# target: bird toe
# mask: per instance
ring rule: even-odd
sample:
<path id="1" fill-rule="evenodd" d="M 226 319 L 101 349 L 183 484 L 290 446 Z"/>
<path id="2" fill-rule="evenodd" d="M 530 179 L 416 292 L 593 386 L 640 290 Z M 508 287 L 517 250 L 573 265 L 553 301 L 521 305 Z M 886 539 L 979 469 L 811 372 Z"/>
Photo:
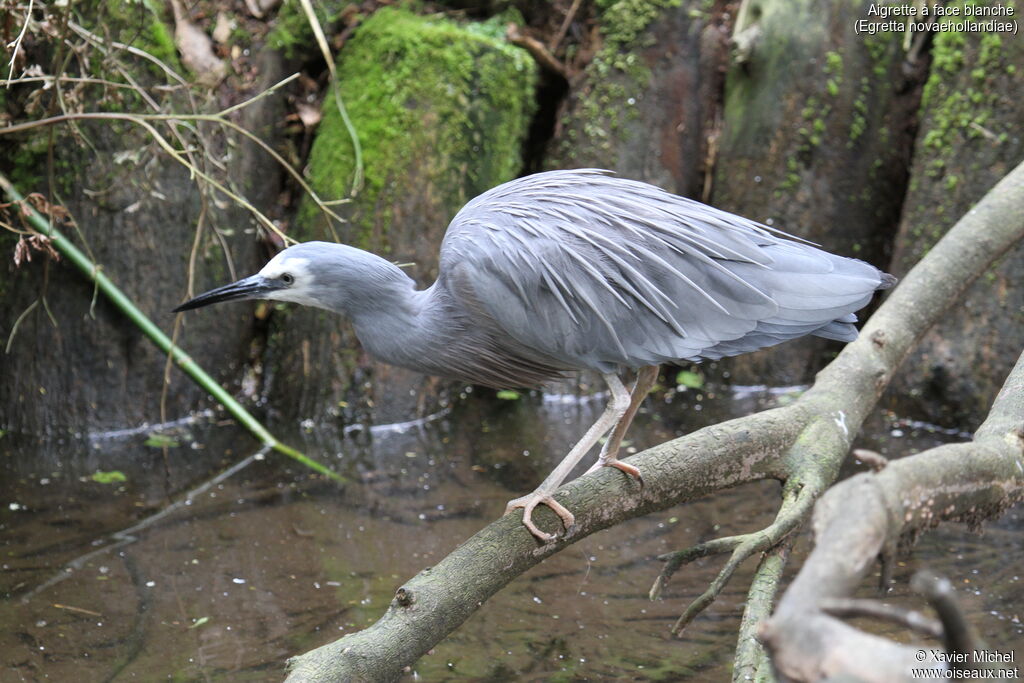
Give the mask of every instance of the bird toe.
<path id="1" fill-rule="evenodd" d="M 532 535 L 544 543 L 552 542 L 558 535 L 544 532 L 538 528 L 532 519 L 533 510 L 540 504 L 548 506 L 561 520 L 566 530 L 573 526 L 575 519 L 573 514 L 550 495 L 536 492 L 511 501 L 506 506 L 506 515 L 519 508 L 523 508 L 523 518 L 522 522 Z"/>

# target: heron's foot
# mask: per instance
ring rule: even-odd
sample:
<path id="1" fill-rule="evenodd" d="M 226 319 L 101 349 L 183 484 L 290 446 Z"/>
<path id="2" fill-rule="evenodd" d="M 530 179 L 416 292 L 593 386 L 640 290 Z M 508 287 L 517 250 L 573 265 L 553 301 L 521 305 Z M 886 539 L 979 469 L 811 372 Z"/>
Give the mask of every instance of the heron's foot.
<path id="1" fill-rule="evenodd" d="M 623 462 L 614 457 L 602 457 L 588 470 L 588 474 L 602 467 L 612 467 L 637 480 L 642 490 L 644 484 L 642 474 L 638 468 L 632 465 Z"/>
<path id="2" fill-rule="evenodd" d="M 531 533 L 541 541 L 546 543 L 552 541 L 556 536 L 540 530 L 532 521 L 532 513 L 538 504 L 545 504 L 558 515 L 567 531 L 575 523 L 574 515 L 566 508 L 554 499 L 551 494 L 538 490 L 530 494 L 513 500 L 508 503 L 506 509 L 506 515 L 519 508 L 523 508 L 523 523 Z"/>

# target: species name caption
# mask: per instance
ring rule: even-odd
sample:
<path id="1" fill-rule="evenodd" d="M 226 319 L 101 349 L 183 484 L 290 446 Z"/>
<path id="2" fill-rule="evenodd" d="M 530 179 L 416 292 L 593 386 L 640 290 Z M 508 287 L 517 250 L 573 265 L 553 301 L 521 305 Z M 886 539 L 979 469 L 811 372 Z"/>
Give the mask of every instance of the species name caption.
<path id="1" fill-rule="evenodd" d="M 941 4 L 920 6 L 895 2 L 873 2 L 867 6 L 867 16 L 856 20 L 854 28 L 857 34 L 875 35 L 881 33 L 925 32 L 944 33 L 950 32 L 967 33 L 1003 33 L 1017 35 L 1019 27 L 1019 15 L 1014 5 L 1001 2 L 984 5 L 949 6 Z"/>

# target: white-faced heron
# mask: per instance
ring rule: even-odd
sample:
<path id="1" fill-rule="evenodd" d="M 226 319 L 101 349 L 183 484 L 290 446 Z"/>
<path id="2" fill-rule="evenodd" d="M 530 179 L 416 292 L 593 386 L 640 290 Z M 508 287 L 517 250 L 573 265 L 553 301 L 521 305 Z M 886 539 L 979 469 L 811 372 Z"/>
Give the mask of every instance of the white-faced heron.
<path id="1" fill-rule="evenodd" d="M 453 219 L 441 244 L 439 274 L 433 285 L 421 291 L 399 267 L 375 255 L 347 245 L 321 242 L 300 243 L 277 254 L 258 274 L 202 294 L 175 309 L 180 311 L 235 299 L 271 299 L 324 308 L 349 317 L 365 350 L 382 361 L 429 374 L 497 388 L 532 387 L 572 370 L 589 369 L 602 373 L 612 396 L 603 414 L 532 494 L 510 501 L 506 512 L 524 507 L 524 523 L 538 539 L 552 539 L 532 523 L 532 511 L 541 502 L 556 512 L 568 530 L 574 516 L 552 496 L 582 457 L 611 429 L 594 467 L 611 466 L 639 478 L 638 469 L 617 459 L 620 443 L 637 409 L 655 381 L 660 363 L 712 359 L 744 353 L 807 335 L 849 342 L 857 337 L 854 312 L 866 305 L 876 290 L 890 287 L 896 279 L 864 262 L 834 255 L 754 222 L 638 182 L 590 169 L 540 173 L 503 184 L 470 201 Z M 618 374 L 628 367 L 638 371 L 632 394 L 625 388 Z"/>

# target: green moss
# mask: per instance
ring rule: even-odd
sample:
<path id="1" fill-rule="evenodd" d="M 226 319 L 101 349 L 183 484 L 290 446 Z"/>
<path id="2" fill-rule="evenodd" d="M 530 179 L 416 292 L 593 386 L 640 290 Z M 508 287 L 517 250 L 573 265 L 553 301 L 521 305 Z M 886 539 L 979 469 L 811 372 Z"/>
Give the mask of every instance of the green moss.
<path id="1" fill-rule="evenodd" d="M 37 134 L 31 134 L 22 140 L 10 152 L 8 162 L 3 164 L 9 168 L 9 175 L 16 188 L 24 195 L 42 189 L 46 168 L 49 144 L 49 136 L 45 131 Z"/>
<path id="2" fill-rule="evenodd" d="M 997 33 L 987 33 L 982 34 L 979 46 L 978 63 L 982 69 L 991 69 L 1000 62 L 1002 57 L 1003 43 L 1001 36 Z"/>
<path id="3" fill-rule="evenodd" d="M 616 52 L 634 50 L 637 46 L 637 40 L 650 24 L 666 9 L 681 6 L 681 0 L 598 0 L 599 18 L 601 25 L 601 32 L 605 42 L 604 49 Z"/>
<path id="4" fill-rule="evenodd" d="M 867 103 L 871 93 L 871 85 L 870 81 L 867 77 L 863 77 L 858 95 L 853 104 L 853 109 L 850 127 L 850 133 L 847 147 L 852 148 L 858 139 L 863 135 L 867 128 L 867 120 L 869 112 Z"/>
<path id="5" fill-rule="evenodd" d="M 154 0 L 136 0 L 129 2 L 122 0 L 103 0 L 99 13 L 105 30 L 110 31 L 113 39 L 139 49 L 151 55 L 176 71 L 181 72 L 182 68 L 178 58 L 169 16 L 166 16 L 167 8 Z M 165 73 L 158 66 L 147 61 L 147 68 L 162 79 Z"/>
<path id="6" fill-rule="evenodd" d="M 978 178 L 984 176 L 986 164 L 997 165 L 1012 155 L 1002 145 L 1015 133 L 1013 112 L 1017 103 L 1015 96 L 1020 87 L 1012 73 L 1007 74 L 1006 63 L 1019 60 L 1017 45 L 1007 46 L 1002 36 L 992 33 L 940 33 L 935 36 L 932 70 L 925 86 L 921 107 L 921 133 L 915 158 L 916 171 L 912 177 L 910 193 L 922 195 L 927 201 L 915 200 L 906 220 L 922 223 L 926 228 L 915 232 L 917 250 L 922 252 L 937 241 L 952 219 L 966 208 L 965 199 L 978 189 Z"/>
<path id="7" fill-rule="evenodd" d="M 795 189 L 800 185 L 801 178 L 799 174 L 800 166 L 798 161 L 793 157 L 788 157 L 786 164 L 786 172 L 784 180 L 778 187 L 779 194 Z"/>
<path id="8" fill-rule="evenodd" d="M 825 73 L 830 75 L 837 76 L 841 75 L 843 71 L 843 61 L 842 57 L 838 52 L 830 51 L 825 55 Z"/>
<path id="9" fill-rule="evenodd" d="M 1003 95 L 995 79 L 1007 72 L 1003 65 L 1005 54 L 1002 37 L 995 33 L 967 34 L 956 32 L 942 32 L 935 37 L 932 70 L 924 89 L 921 107 L 925 115 L 925 132 L 922 138 L 922 146 L 931 156 L 926 165 L 926 174 L 935 177 L 945 172 L 947 157 L 961 141 L 978 139 L 995 135 L 998 140 L 1006 131 L 992 131 L 987 128 L 995 108 Z M 972 65 L 966 82 L 956 77 L 968 66 Z"/>
<path id="10" fill-rule="evenodd" d="M 843 61 L 842 56 L 837 52 L 831 51 L 825 54 L 825 64 L 824 71 L 827 77 L 826 86 L 826 90 L 830 96 L 835 97 L 839 95 L 841 85 L 843 81 Z"/>
<path id="11" fill-rule="evenodd" d="M 640 116 L 636 104 L 641 94 L 647 90 L 651 77 L 650 71 L 637 52 L 650 45 L 651 37 L 644 34 L 647 29 L 666 9 L 682 6 L 682 0 L 598 0 L 597 6 L 603 44 L 588 68 L 590 91 L 584 94 L 575 113 L 587 147 L 586 154 L 591 157 L 594 151 L 607 153 L 624 124 Z M 573 158 L 578 140 L 574 139 L 576 130 L 570 128 L 570 138 L 559 156 L 565 160 Z"/>
<path id="12" fill-rule="evenodd" d="M 929 107 L 935 94 L 936 89 L 940 87 L 944 79 L 948 79 L 952 75 L 958 73 L 963 64 L 964 57 L 963 52 L 966 40 L 962 33 L 949 31 L 936 34 L 932 51 L 932 63 L 930 76 L 924 88 L 922 99 L 922 108 Z"/>
<path id="13" fill-rule="evenodd" d="M 964 90 L 949 89 L 948 84 L 943 83 L 934 85 L 926 109 L 930 115 L 928 127 L 923 139 L 923 146 L 936 152 L 951 151 L 956 137 L 965 137 L 969 139 L 983 137 L 985 125 L 991 117 L 991 107 L 995 105 L 999 97 L 998 93 L 987 88 L 983 90 L 968 88 Z"/>
<path id="14" fill-rule="evenodd" d="M 316 45 L 313 32 L 299 0 L 284 0 L 275 18 L 273 27 L 266 37 L 268 46 L 290 58 L 299 56 L 303 53 L 319 54 L 319 49 Z M 344 9 L 350 5 L 349 0 L 324 0 L 313 3 L 314 13 L 326 33 L 330 26 L 337 21 Z"/>
<path id="15" fill-rule="evenodd" d="M 892 56 L 894 52 L 894 46 L 898 45 L 898 42 L 893 40 L 891 34 L 879 32 L 873 35 L 864 35 L 864 44 L 868 52 L 869 57 L 873 65 L 872 69 L 875 76 L 879 78 L 885 77 L 888 72 Z"/>
<path id="16" fill-rule="evenodd" d="M 390 208 L 408 192 L 420 190 L 403 186 L 409 169 L 416 166 L 420 177 L 432 179 L 431 190 L 444 193 L 442 204 L 456 208 L 480 192 L 514 177 L 521 166 L 520 150 L 532 113 L 537 68 L 526 52 L 494 37 L 494 26 L 465 27 L 443 18 L 423 18 L 398 9 L 381 8 L 362 25 L 339 57 L 338 72 L 341 94 L 362 145 L 366 183 L 354 202 L 352 243 L 368 248 L 372 225 L 390 225 Z M 353 144 L 330 95 L 324 102 L 325 113 L 309 161 L 308 173 L 315 189 L 325 200 L 348 196 L 355 170 Z M 311 202 L 305 202 L 300 212 L 300 225 L 311 225 L 317 214 Z"/>

